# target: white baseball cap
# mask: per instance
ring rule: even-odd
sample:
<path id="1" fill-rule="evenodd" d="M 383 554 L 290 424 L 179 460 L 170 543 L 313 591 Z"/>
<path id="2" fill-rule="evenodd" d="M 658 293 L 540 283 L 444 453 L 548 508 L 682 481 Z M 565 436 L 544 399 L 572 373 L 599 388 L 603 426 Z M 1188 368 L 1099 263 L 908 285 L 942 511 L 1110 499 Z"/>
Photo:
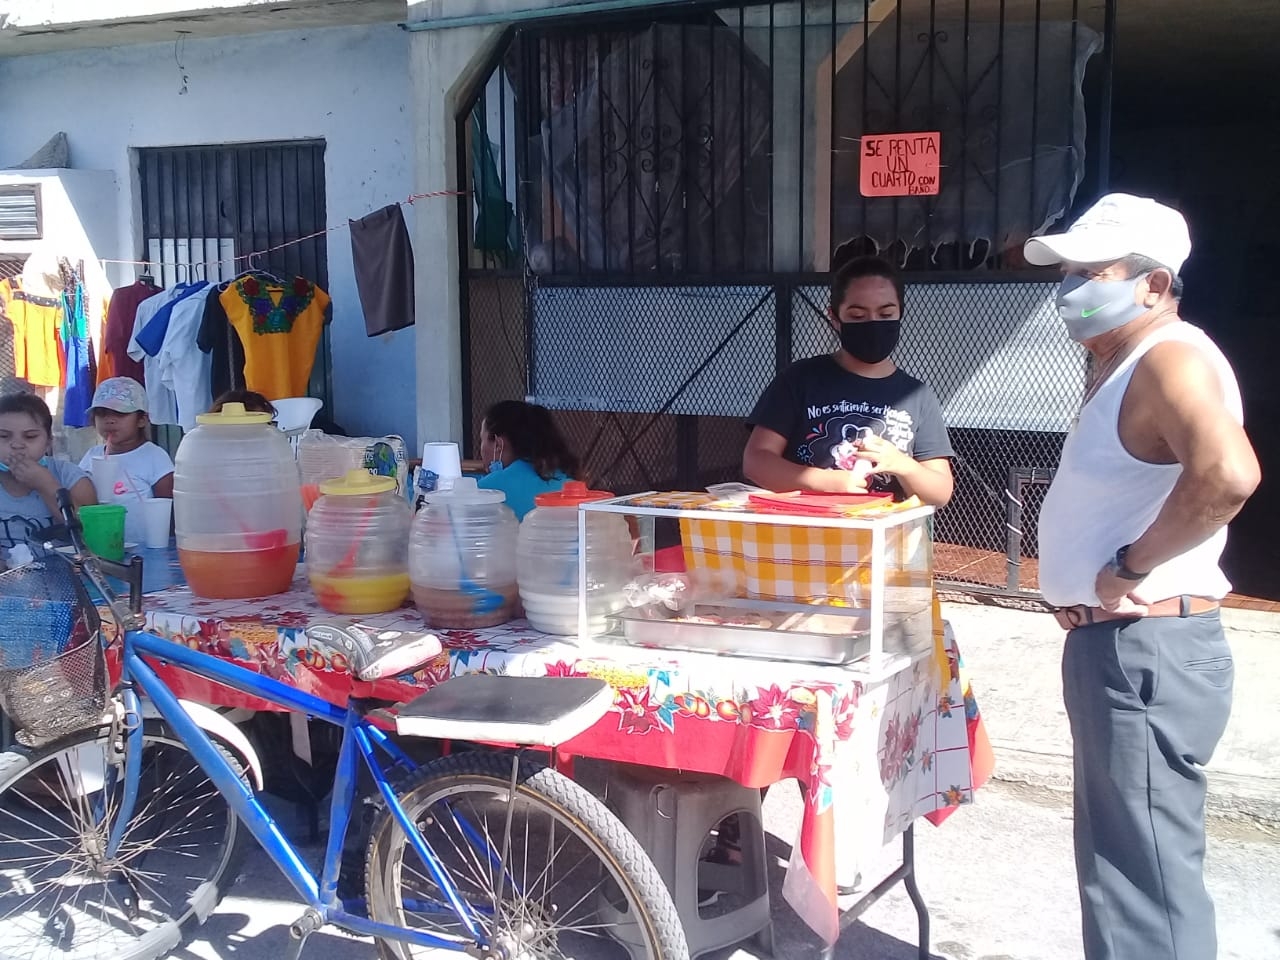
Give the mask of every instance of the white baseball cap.
<path id="1" fill-rule="evenodd" d="M 1139 255 L 1153 260 L 1178 274 L 1192 250 L 1187 224 L 1181 213 L 1152 199 L 1120 193 L 1105 195 L 1086 211 L 1065 233 L 1030 238 L 1024 245 L 1024 256 L 1029 263 L 1038 266 L 1055 265 L 1065 261 L 1084 264 L 1110 263 L 1128 256 Z"/>

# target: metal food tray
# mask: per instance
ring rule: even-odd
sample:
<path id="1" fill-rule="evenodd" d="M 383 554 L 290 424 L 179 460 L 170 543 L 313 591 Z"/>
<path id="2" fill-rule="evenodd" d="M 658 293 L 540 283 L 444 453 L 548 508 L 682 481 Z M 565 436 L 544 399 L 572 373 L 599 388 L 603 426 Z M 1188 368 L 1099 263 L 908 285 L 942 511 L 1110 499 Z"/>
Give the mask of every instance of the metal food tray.
<path id="1" fill-rule="evenodd" d="M 842 620 L 844 629 L 839 632 L 739 625 L 694 623 L 675 619 L 652 619 L 625 613 L 619 615 L 625 639 L 630 643 L 644 646 L 725 655 L 826 664 L 845 664 L 865 658 L 871 653 L 870 631 L 858 624 L 866 622 L 864 611 L 831 612 L 833 608 L 823 608 L 823 613 L 813 613 L 811 607 L 807 614 L 797 614 L 789 610 L 777 610 L 792 620 L 803 615 L 813 627 L 834 627 Z M 742 616 L 743 606 L 696 606 L 693 615 Z M 775 610 L 757 606 L 754 612 L 766 617 Z"/>

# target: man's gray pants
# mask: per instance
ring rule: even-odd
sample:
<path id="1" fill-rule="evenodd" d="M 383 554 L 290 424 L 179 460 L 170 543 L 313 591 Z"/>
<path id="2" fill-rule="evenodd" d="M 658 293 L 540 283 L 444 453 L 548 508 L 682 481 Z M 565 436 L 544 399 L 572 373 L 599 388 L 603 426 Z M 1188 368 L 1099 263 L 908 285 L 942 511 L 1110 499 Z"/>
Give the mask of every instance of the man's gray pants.
<path id="1" fill-rule="evenodd" d="M 1217 950 L 1214 909 L 1203 882 L 1205 779 L 1203 771 L 1227 725 L 1232 695 L 1234 665 L 1217 612 L 1202 615 L 1105 622 L 1074 629 L 1067 635 L 1063 659 L 1064 698 L 1074 741 L 1074 833 L 1086 960 L 1214 960 Z"/>

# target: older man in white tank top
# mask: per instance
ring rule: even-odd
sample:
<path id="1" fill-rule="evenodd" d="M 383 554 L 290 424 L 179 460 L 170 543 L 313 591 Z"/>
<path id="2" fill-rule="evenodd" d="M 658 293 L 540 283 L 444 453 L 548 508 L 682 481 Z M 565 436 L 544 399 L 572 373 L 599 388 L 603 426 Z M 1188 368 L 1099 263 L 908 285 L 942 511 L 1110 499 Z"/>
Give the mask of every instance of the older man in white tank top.
<path id="1" fill-rule="evenodd" d="M 1192 248 L 1185 220 L 1177 211 L 1148 199 L 1115 193 L 1101 199 L 1065 233 L 1035 238 L 1025 244 L 1026 260 L 1037 265 L 1061 264 L 1064 275 L 1057 302 L 1068 335 L 1088 348 L 1094 364 L 1086 395 L 1039 518 L 1041 589 L 1067 634 L 1063 660 L 1064 697 L 1074 740 L 1075 844 L 1086 960 L 1211 960 L 1217 953 L 1213 906 L 1203 884 L 1205 778 L 1202 771 L 1227 725 L 1234 669 L 1217 610 L 1230 585 L 1219 566 L 1227 526 L 1259 483 L 1259 466 L 1244 430 L 1240 393 L 1230 365 L 1206 334 L 1179 318 L 1180 271 Z"/>

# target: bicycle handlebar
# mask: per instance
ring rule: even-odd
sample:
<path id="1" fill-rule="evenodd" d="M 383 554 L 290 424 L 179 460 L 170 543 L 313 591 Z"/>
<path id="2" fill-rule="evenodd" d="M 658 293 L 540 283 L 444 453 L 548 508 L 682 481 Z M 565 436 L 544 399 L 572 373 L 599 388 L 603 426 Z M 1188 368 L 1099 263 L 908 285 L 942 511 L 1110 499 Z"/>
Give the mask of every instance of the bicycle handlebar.
<path id="1" fill-rule="evenodd" d="M 69 490 L 65 488 L 59 488 L 56 493 L 56 500 L 62 516 L 63 524 L 69 540 L 76 551 L 77 555 L 84 556 L 88 552 L 83 540 L 83 528 L 79 519 Z"/>

